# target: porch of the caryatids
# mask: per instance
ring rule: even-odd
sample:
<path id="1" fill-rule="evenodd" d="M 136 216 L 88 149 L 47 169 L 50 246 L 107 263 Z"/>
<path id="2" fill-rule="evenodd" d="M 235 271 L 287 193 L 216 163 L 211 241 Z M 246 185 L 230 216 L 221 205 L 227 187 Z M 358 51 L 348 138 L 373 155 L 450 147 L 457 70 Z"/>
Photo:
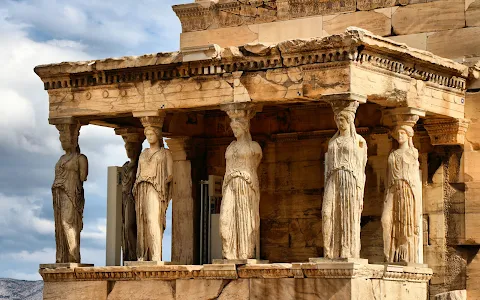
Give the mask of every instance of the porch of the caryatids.
<path id="1" fill-rule="evenodd" d="M 194 226 L 194 201 L 192 193 L 192 181 L 191 162 L 188 158 L 188 153 L 190 149 L 190 145 L 191 141 L 190 137 L 184 136 L 175 136 L 169 138 L 166 142 L 172 154 L 173 162 L 173 169 L 174 169 L 172 185 L 172 256 L 171 261 L 176 264 L 187 265 L 192 265 L 194 262 L 195 249 L 194 244 L 195 237 Z"/>
<path id="2" fill-rule="evenodd" d="M 222 250 L 223 258 L 227 260 L 234 260 L 259 259 L 260 253 L 260 218 L 259 213 L 260 189 L 257 169 L 262 158 L 262 150 L 259 144 L 252 140 L 250 132 L 250 121 L 261 107 L 250 103 L 229 103 L 220 108 L 227 113 L 230 119 L 230 125 L 236 139 L 228 147 L 225 154 L 226 164 L 226 170 L 224 178 L 222 191 L 223 195 L 220 214 L 220 234 L 222 241 Z"/>
<path id="3" fill-rule="evenodd" d="M 116 128 L 115 131 L 116 135 L 121 135 L 125 143 L 125 148 L 127 156 L 129 159 L 122 167 L 122 177 L 121 181 L 122 185 L 122 247 L 123 261 L 135 261 L 137 258 L 137 225 L 136 218 L 135 201 L 133 193 L 133 187 L 136 179 L 139 156 L 142 150 L 142 144 L 145 138 L 143 128 L 125 127 L 120 128 Z"/>
<path id="4" fill-rule="evenodd" d="M 163 123 L 165 118 L 165 111 L 148 111 L 146 112 L 134 112 L 134 117 L 139 117 L 144 128 L 144 133 L 148 142 L 150 147 L 143 150 L 139 157 L 137 175 L 133 188 L 133 193 L 136 205 L 137 237 L 137 261 L 146 261 L 158 263 L 162 261 L 162 246 L 163 234 L 166 227 L 166 213 L 171 196 L 173 173 L 173 159 L 170 151 L 164 147 L 162 132 Z"/>
<path id="5" fill-rule="evenodd" d="M 325 173 L 324 194 L 322 208 L 322 218 L 324 245 L 324 257 L 328 259 L 359 259 L 361 245 L 360 236 L 360 224 L 363 207 L 365 180 L 365 169 L 367 161 L 367 145 L 365 139 L 356 132 L 355 123 L 355 115 L 360 102 L 347 97 L 346 99 L 337 99 L 329 101 L 333 109 L 335 122 L 338 130 L 328 144 L 328 150 L 325 156 Z"/>
<path id="6" fill-rule="evenodd" d="M 87 180 L 88 172 L 88 162 L 86 156 L 81 154 L 78 139 L 80 132 L 81 125 L 79 121 L 71 118 L 50 120 L 50 123 L 55 125 L 59 132 L 61 145 L 65 153 L 60 158 L 56 164 L 55 169 L 55 178 L 52 187 L 53 204 L 55 227 L 56 253 L 56 264 L 81 263 L 80 250 L 80 234 L 83 228 L 83 214 L 85 202 L 83 184 Z"/>
<path id="7" fill-rule="evenodd" d="M 422 183 L 420 173 L 419 153 L 413 143 L 414 131 L 413 127 L 420 118 L 425 116 L 425 112 L 414 108 L 402 107 L 384 110 L 384 123 L 391 128 L 391 135 L 395 141 L 388 157 L 384 204 L 382 216 L 382 222 L 385 260 L 390 263 L 423 263 L 423 240 L 422 225 L 423 221 L 422 202 Z"/>

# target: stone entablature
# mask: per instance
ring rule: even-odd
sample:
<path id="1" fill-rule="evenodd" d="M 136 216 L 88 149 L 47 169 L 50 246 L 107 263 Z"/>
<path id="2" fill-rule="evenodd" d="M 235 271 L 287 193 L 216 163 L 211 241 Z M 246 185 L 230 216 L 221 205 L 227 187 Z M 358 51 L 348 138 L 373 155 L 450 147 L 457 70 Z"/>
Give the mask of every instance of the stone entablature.
<path id="1" fill-rule="evenodd" d="M 203 30 L 248 25 L 288 20 L 312 16 L 327 15 L 341 13 L 369 10 L 400 5 L 406 5 L 413 1 L 403 0 L 378 0 L 374 1 L 370 0 L 346 0 L 342 1 L 336 0 L 253 0 L 249 1 L 227 0 L 214 1 L 206 0 L 198 0 L 194 3 L 174 5 L 173 9 L 182 23 L 182 28 L 183 32 L 199 31 Z"/>
<path id="2" fill-rule="evenodd" d="M 137 280 L 165 280 L 188 279 L 242 279 L 263 278 L 267 279 L 284 278 L 323 278 L 327 279 L 340 278 L 346 279 L 361 278 L 380 279 L 413 282 L 428 282 L 432 275 L 432 270 L 422 265 L 414 265 L 410 266 L 363 264 L 351 262 L 339 263 L 292 263 L 258 264 L 236 265 L 232 264 L 220 265 L 174 265 L 130 267 L 126 266 L 104 267 L 81 267 L 54 269 L 40 269 L 40 274 L 45 282 L 52 282 L 109 280 L 114 281 Z"/>
<path id="3" fill-rule="evenodd" d="M 218 108 L 221 104 L 233 102 L 256 102 L 260 103 L 275 102 L 286 103 L 325 100 L 345 97 L 363 102 L 367 99 L 386 107 L 405 106 L 419 108 L 431 113 L 457 118 L 464 118 L 464 97 L 468 67 L 423 51 L 419 51 L 374 35 L 361 29 L 349 28 L 344 34 L 329 36 L 321 39 L 299 40 L 290 40 L 271 46 L 260 44 L 223 48 L 214 45 L 206 48 L 185 50 L 181 52 L 163 53 L 142 56 L 37 66 L 34 71 L 42 78 L 50 97 L 50 118 L 75 117 L 86 117 L 129 114 L 136 110 L 167 109 Z"/>

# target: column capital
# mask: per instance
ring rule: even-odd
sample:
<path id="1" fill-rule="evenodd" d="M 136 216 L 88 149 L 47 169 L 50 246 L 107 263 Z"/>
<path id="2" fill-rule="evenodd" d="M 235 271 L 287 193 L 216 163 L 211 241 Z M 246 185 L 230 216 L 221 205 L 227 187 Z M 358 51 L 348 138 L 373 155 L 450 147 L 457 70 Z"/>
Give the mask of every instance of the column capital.
<path id="1" fill-rule="evenodd" d="M 330 104 L 340 101 L 358 102 L 360 104 L 366 103 L 367 101 L 367 97 L 368 96 L 355 93 L 347 92 L 346 93 L 342 93 L 327 95 L 321 97 L 320 100 L 324 101 Z"/>
<path id="2" fill-rule="evenodd" d="M 191 138 L 187 136 L 175 136 L 173 137 L 169 137 L 166 141 L 166 143 L 172 154 L 172 157 L 174 161 L 183 161 L 187 160 L 188 154 L 191 148 Z"/>
<path id="3" fill-rule="evenodd" d="M 391 127 L 404 126 L 404 125 L 412 127 L 416 124 L 420 117 L 425 117 L 425 111 L 416 108 L 404 107 L 396 107 L 398 108 L 386 109 L 383 110 L 383 122 L 385 126 Z"/>
<path id="4" fill-rule="evenodd" d="M 424 126 L 428 133 L 430 137 L 431 143 L 433 145 L 464 145 L 466 132 L 470 123 L 469 119 L 445 118 L 429 118 L 424 121 Z"/>
<path id="5" fill-rule="evenodd" d="M 49 124 L 54 125 L 77 125 L 77 124 L 81 126 L 83 125 L 87 125 L 89 124 L 88 121 L 81 120 L 77 118 L 73 117 L 65 117 L 61 118 L 49 118 Z"/>
<path id="6" fill-rule="evenodd" d="M 142 117 L 165 117 L 166 115 L 166 111 L 162 110 L 139 110 L 137 111 L 132 111 L 133 117 L 141 118 Z"/>
<path id="7" fill-rule="evenodd" d="M 220 109 L 228 114 L 231 119 L 241 117 L 245 117 L 249 119 L 253 118 L 256 113 L 261 111 L 262 110 L 262 106 L 261 105 L 249 102 L 234 102 L 230 103 L 224 104 L 220 106 Z"/>
<path id="8" fill-rule="evenodd" d="M 122 136 L 122 137 L 126 144 L 128 142 L 137 143 L 142 143 L 145 138 L 144 132 L 144 128 L 130 127 L 121 127 L 119 128 L 115 128 L 115 134 L 118 135 Z"/>

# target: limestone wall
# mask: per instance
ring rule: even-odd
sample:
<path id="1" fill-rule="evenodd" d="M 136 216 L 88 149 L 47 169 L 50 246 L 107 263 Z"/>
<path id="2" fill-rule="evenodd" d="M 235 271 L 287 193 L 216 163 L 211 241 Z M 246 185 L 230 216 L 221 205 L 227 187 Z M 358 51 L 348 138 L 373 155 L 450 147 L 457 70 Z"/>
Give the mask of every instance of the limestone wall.
<path id="1" fill-rule="evenodd" d="M 287 0 L 267 1 L 271 4 L 268 12 L 246 4 L 235 9 L 245 12 L 232 17 L 238 12 L 234 9 L 225 9 L 226 4 L 237 1 L 219 1 L 224 4 L 215 6 L 211 1 L 197 1 L 197 6 L 203 5 L 203 9 L 211 14 L 209 23 L 201 23 L 198 19 L 180 11 L 181 5 L 176 11 L 182 21 L 184 31 L 181 36 L 181 48 L 215 43 L 223 47 L 255 42 L 270 43 L 296 38 L 320 37 L 341 33 L 349 26 L 361 27 L 381 36 L 390 37 L 395 40 L 416 48 L 429 51 L 441 56 L 461 61 L 473 62 L 480 60 L 480 0 L 363 0 L 339 1 L 335 0 L 321 1 L 321 5 L 313 1 L 297 1 Z M 269 14 L 269 18 L 258 17 Z M 255 18 L 248 14 L 249 9 Z M 231 20 L 223 23 L 222 20 Z"/>

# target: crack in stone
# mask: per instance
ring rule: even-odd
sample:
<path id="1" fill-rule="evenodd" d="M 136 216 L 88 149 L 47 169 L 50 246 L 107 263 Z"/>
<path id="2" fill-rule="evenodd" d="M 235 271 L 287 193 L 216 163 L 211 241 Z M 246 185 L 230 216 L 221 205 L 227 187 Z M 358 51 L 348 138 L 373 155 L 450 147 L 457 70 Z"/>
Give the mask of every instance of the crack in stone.
<path id="1" fill-rule="evenodd" d="M 221 285 L 216 296 L 212 298 L 207 299 L 209 300 L 214 300 L 219 298 L 224 290 L 232 281 L 233 280 L 223 280 Z"/>

